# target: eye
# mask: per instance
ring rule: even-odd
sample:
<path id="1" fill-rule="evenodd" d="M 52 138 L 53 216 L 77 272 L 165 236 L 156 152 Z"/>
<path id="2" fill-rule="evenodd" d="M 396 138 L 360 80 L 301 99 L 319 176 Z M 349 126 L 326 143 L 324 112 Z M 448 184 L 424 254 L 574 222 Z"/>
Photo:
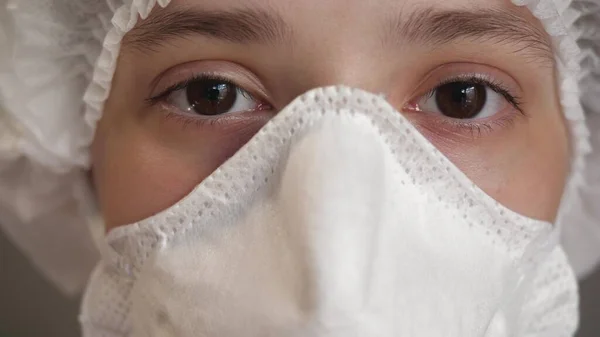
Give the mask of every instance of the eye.
<path id="1" fill-rule="evenodd" d="M 438 114 L 455 119 L 466 120 L 481 119 L 490 117 L 503 110 L 508 104 L 512 103 L 516 106 L 516 99 L 505 90 L 495 84 L 487 83 L 480 79 L 472 80 L 460 80 L 454 81 L 440 85 L 421 98 L 416 103 L 416 110 L 421 111 Z"/>
<path id="2" fill-rule="evenodd" d="M 232 113 L 257 110 L 263 105 L 253 97 L 248 92 L 229 81 L 224 79 L 202 78 L 197 78 L 179 86 L 180 88 L 171 91 L 166 97 L 166 101 L 181 111 L 195 114 L 203 116 L 215 116 Z"/>

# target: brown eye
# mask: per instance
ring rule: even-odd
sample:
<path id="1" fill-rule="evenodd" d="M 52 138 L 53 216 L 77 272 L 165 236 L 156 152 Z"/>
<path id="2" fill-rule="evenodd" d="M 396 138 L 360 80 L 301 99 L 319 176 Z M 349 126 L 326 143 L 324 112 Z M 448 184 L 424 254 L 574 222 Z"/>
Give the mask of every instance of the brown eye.
<path id="1" fill-rule="evenodd" d="M 486 103 L 487 95 L 485 86 L 466 82 L 453 82 L 442 86 L 437 89 L 435 95 L 436 103 L 441 113 L 448 117 L 460 119 L 470 119 L 475 117 L 479 114 Z"/>
<path id="2" fill-rule="evenodd" d="M 260 103 L 245 91 L 234 84 L 225 80 L 215 79 L 199 79 L 190 83 L 184 88 L 176 91 L 170 94 L 167 101 L 182 111 L 203 116 L 216 116 L 229 113 L 249 111 L 257 109 Z"/>
<path id="3" fill-rule="evenodd" d="M 501 110 L 508 102 L 501 94 L 492 89 L 488 86 L 477 82 L 461 81 L 457 81 L 441 85 L 424 97 L 421 98 L 417 104 L 418 110 L 427 112 L 440 114 L 449 118 L 465 120 L 486 118 L 492 116 Z"/>
<path id="4" fill-rule="evenodd" d="M 192 107 L 193 111 L 201 115 L 213 116 L 227 113 L 233 106 L 237 99 L 237 89 L 232 84 L 217 80 L 201 80 L 190 84 L 186 89 L 186 93 L 188 104 Z"/>

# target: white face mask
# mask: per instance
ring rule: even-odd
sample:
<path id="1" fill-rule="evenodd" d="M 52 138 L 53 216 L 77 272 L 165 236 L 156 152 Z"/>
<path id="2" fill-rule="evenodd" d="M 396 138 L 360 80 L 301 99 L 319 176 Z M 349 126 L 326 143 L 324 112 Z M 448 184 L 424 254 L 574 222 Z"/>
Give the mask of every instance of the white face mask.
<path id="1" fill-rule="evenodd" d="M 314 90 L 300 97 L 259 132 L 246 146 L 175 206 L 142 222 L 113 230 L 108 236 L 104 258 L 94 274 L 84 300 L 82 320 L 85 336 L 278 337 L 360 336 L 365 337 L 428 336 L 463 337 L 540 336 L 572 336 L 577 324 L 577 284 L 557 239 L 557 232 L 551 224 L 523 217 L 508 210 L 481 191 L 424 138 L 401 114 L 379 97 L 358 90 L 336 87 Z"/>

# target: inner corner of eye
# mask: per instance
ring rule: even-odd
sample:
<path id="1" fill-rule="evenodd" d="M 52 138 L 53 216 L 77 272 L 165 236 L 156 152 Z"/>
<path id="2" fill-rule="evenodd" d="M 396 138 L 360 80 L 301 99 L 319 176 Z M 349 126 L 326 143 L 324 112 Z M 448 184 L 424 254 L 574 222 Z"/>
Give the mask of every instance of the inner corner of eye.
<path id="1" fill-rule="evenodd" d="M 420 97 L 411 100 L 403 104 L 403 109 L 410 112 L 411 111 L 422 111 L 421 107 L 423 99 L 422 97 Z"/>

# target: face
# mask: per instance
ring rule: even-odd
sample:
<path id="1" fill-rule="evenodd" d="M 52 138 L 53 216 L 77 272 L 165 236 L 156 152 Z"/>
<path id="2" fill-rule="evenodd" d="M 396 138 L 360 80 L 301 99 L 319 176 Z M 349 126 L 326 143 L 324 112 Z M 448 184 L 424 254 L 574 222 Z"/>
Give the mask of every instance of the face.
<path id="1" fill-rule="evenodd" d="M 505 206 L 528 217 L 549 221 L 555 218 L 568 171 L 568 136 L 558 97 L 552 47 L 542 26 L 527 9 L 516 7 L 506 0 L 302 0 L 174 0 L 164 9 L 156 8 L 149 18 L 140 22 L 124 39 L 112 88 L 93 146 L 93 173 L 100 204 L 108 229 L 142 220 L 176 203 L 229 158 L 275 115 L 296 97 L 311 88 L 342 84 L 382 94 L 479 187 Z"/>

